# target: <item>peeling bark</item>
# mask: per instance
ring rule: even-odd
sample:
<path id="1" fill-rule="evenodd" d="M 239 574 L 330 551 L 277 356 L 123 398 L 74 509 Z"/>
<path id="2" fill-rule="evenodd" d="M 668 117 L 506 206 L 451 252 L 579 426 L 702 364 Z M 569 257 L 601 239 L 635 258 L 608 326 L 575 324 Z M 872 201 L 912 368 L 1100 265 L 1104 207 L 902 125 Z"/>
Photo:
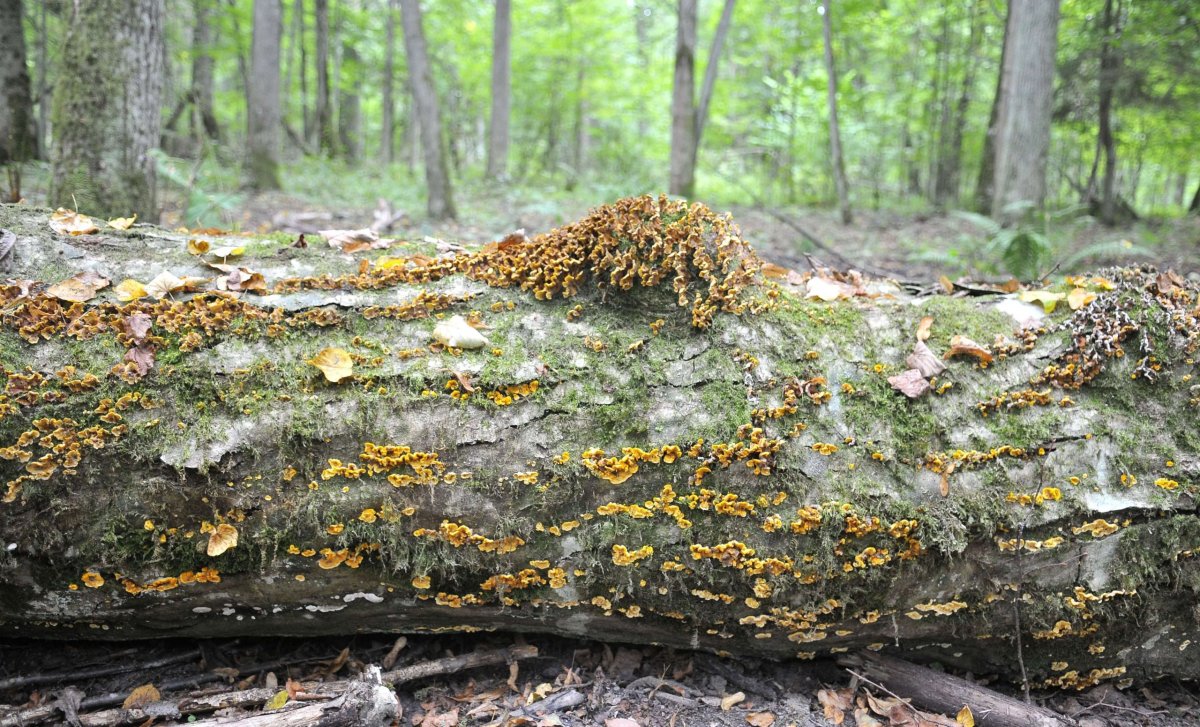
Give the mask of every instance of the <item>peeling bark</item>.
<path id="1" fill-rule="evenodd" d="M 240 298 L 175 293 L 169 301 L 117 303 L 110 287 L 85 305 L 61 303 L 35 284 L 1 286 L 0 359 L 8 376 L 0 428 L 0 469 L 11 484 L 0 517 L 0 628 L 10 635 L 61 639 L 514 629 L 784 658 L 810 658 L 863 648 L 1013 678 L 1018 645 L 1033 684 L 1073 688 L 1158 677 L 1200 678 L 1200 523 L 1195 500 L 1200 474 L 1196 373 L 1198 291 L 1167 276 L 1134 269 L 1105 271 L 1094 301 L 1074 313 L 1063 301 L 1049 316 L 1006 296 L 912 298 L 887 281 L 841 280 L 857 297 L 827 303 L 805 298 L 806 284 L 764 282 L 741 292 L 742 314 L 719 312 L 701 329 L 673 293 L 584 275 L 574 297 L 540 300 L 520 286 L 555 266 L 508 267 L 512 250 L 561 250 L 579 240 L 628 239 L 625 253 L 639 257 L 710 239 L 714 230 L 666 208 L 625 222 L 603 215 L 484 257 L 445 258 L 365 274 L 347 257 L 272 240 L 249 240 L 242 264 L 266 276 L 271 293 Z M 113 280 L 211 274 L 172 232 L 139 228 L 114 243 L 97 237 L 55 238 L 42 210 L 0 206 L 0 225 L 17 233 L 12 277 L 62 279 L 86 268 Z M 957 335 L 985 344 L 995 360 L 953 357 L 923 399 L 909 401 L 886 383 L 907 365 L 923 317 L 934 318 L 927 346 L 941 357 Z M 436 318 L 474 312 L 490 342 L 478 351 L 430 350 Z M 354 375 L 332 384 L 308 361 L 328 346 L 354 356 Z M 153 350 L 154 368 L 141 379 L 124 360 L 132 348 Z M 1019 335 L 1012 315 L 1036 319 L 1035 330 Z M 405 253 L 440 254 L 428 243 L 410 243 Z"/>

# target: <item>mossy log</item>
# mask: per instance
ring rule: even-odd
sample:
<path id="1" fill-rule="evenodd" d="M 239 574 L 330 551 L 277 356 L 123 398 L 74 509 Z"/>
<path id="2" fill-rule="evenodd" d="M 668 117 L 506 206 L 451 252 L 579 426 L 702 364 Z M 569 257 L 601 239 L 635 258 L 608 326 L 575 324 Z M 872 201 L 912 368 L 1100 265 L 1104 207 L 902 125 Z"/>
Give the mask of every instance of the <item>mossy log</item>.
<path id="1" fill-rule="evenodd" d="M 758 263 L 730 225 L 700 210 L 640 200 L 605 209 L 566 229 L 469 253 L 428 240 L 350 255 L 283 236 L 214 239 L 246 248 L 224 287 L 258 287 L 259 292 L 181 292 L 120 302 L 116 281 L 214 275 L 187 235 L 146 226 L 68 238 L 49 231 L 46 210 L 0 207 L 0 226 L 16 233 L 0 315 L 0 361 L 7 376 L 0 422 L 0 495 L 0 627 L 6 635 L 51 639 L 520 630 L 781 658 L 814 658 L 862 648 L 1014 678 L 1024 665 L 1033 683 L 1079 688 L 1102 681 L 1200 677 L 1199 395 L 1195 386 L 1198 291 L 1172 276 L 1142 269 L 1113 270 L 1052 286 L 1050 292 L 1079 292 L 1047 313 L 1004 294 L 914 296 L 893 283 L 844 275 L 814 280 Z M 904 371 L 926 317 L 929 348 L 938 360 L 979 341 L 991 356 L 951 355 L 922 398 L 908 399 L 888 382 Z M 434 326 L 456 314 L 481 325 L 488 345 L 465 351 L 430 344 Z M 84 303 L 71 303 L 52 284 L 88 269 L 115 282 Z M 327 347 L 348 352 L 353 372 L 335 383 L 310 361 Z"/>

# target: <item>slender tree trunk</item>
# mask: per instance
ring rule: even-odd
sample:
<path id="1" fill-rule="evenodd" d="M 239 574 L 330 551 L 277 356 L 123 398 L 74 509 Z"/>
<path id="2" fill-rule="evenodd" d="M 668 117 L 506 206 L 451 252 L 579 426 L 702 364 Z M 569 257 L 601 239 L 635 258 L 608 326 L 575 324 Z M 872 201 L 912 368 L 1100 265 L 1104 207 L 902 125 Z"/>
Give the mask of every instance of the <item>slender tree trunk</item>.
<path id="1" fill-rule="evenodd" d="M 646 2 L 639 2 L 634 5 L 633 10 L 635 14 L 634 21 L 636 44 L 636 54 L 641 67 L 646 68 L 650 67 L 649 13 L 652 12 Z M 636 112 L 637 116 L 636 124 L 638 141 L 646 140 L 649 128 L 648 111 L 645 104 L 639 104 Z"/>
<path id="2" fill-rule="evenodd" d="M 1042 209 L 1045 200 L 1047 159 L 1049 147 L 1059 7 L 1059 0 L 1012 0 L 1005 42 L 1004 76 L 996 139 L 996 162 L 991 210 L 993 215 L 1009 220 L 1020 215 L 1028 209 L 1016 210 L 1018 202 L 1022 208 Z"/>
<path id="3" fill-rule="evenodd" d="M 1200 214 L 1200 185 L 1198 185 L 1196 190 L 1188 207 L 1188 214 Z"/>
<path id="4" fill-rule="evenodd" d="M 695 168 L 697 154 L 702 142 L 703 131 L 707 121 L 708 111 L 715 86 L 721 53 L 730 28 L 736 0 L 725 0 L 721 16 L 713 38 L 702 84 L 698 105 L 696 111 L 692 166 Z"/>
<path id="5" fill-rule="evenodd" d="M 963 137 L 972 93 L 975 83 L 975 74 L 979 59 L 977 48 L 982 24 L 980 20 L 981 4 L 978 0 L 972 4 L 969 16 L 969 28 L 966 49 L 968 56 L 956 105 L 946 120 L 941 153 L 938 162 L 938 172 L 935 184 L 934 202 L 940 206 L 958 201 Z"/>
<path id="6" fill-rule="evenodd" d="M 37 156 L 38 144 L 30 80 L 27 70 L 26 49 L 23 28 L 23 5 L 21 0 L 0 0 L 0 165 L 27 160 Z"/>
<path id="7" fill-rule="evenodd" d="M 996 151 L 996 136 L 998 132 L 999 111 L 1004 94 L 1004 70 L 1007 52 L 1007 43 L 1002 42 L 1000 64 L 997 74 L 996 90 L 993 99 L 984 141 L 975 193 L 975 209 L 982 214 L 990 214 L 994 187 Z M 1006 11 L 1004 38 L 1008 37 L 1012 14 L 1010 3 Z"/>
<path id="8" fill-rule="evenodd" d="M 49 197 L 52 206 L 76 206 L 96 214 L 114 216 L 135 213 L 149 221 L 157 220 L 155 160 L 150 152 L 160 143 L 161 111 L 165 61 L 163 29 L 164 7 L 162 0 L 95 0 L 72 5 L 54 92 L 52 181 Z"/>
<path id="9" fill-rule="evenodd" d="M 361 102 L 358 90 L 362 75 L 360 59 L 357 50 L 349 40 L 342 40 L 342 61 L 339 77 L 346 86 L 340 93 L 338 119 L 339 145 L 346 160 L 352 166 L 357 165 L 362 159 L 361 110 Z M 350 80 L 346 83 L 347 74 Z"/>
<path id="10" fill-rule="evenodd" d="M 195 4 L 195 24 L 193 31 L 192 54 L 192 85 L 191 94 L 195 114 L 194 118 L 198 119 L 205 135 L 213 141 L 218 141 L 220 136 L 214 108 L 214 60 L 212 54 L 212 31 L 210 22 L 211 0 L 198 0 Z"/>
<path id="11" fill-rule="evenodd" d="M 424 160 L 427 191 L 427 209 L 430 217 L 436 219 L 453 219 L 456 215 L 451 185 L 441 138 L 441 123 L 437 97 L 424 34 L 419 0 L 400 0 L 402 23 L 414 113 L 417 119 Z"/>
<path id="12" fill-rule="evenodd" d="M 1101 183 L 1100 206 L 1100 220 L 1106 224 L 1114 224 L 1116 219 L 1115 181 L 1117 166 L 1117 153 L 1112 127 L 1112 109 L 1114 92 L 1120 71 L 1121 61 L 1120 52 L 1114 46 L 1121 33 L 1121 5 L 1114 6 L 1114 0 L 1105 0 L 1101 20 L 1103 37 L 1100 54 L 1098 126 L 1098 148 L 1103 150 L 1104 160 L 1104 170 Z"/>
<path id="13" fill-rule="evenodd" d="M 38 64 L 37 75 L 37 142 L 40 158 L 49 159 L 48 139 L 49 129 L 49 108 L 50 102 L 48 56 L 48 34 L 46 2 L 39 2 Z"/>
<path id="14" fill-rule="evenodd" d="M 316 45 L 315 52 L 316 76 L 316 106 L 315 115 L 316 131 L 319 148 L 322 152 L 331 155 L 335 153 L 335 145 L 333 119 L 333 109 L 329 68 L 330 52 L 330 37 L 328 0 L 315 0 L 314 8 Z"/>
<path id="15" fill-rule="evenodd" d="M 694 194 L 694 161 L 696 157 L 696 114 L 694 102 L 694 61 L 697 42 L 697 0 L 678 0 L 678 24 L 673 85 L 669 180 L 669 190 L 671 194 L 691 198 Z"/>
<path id="16" fill-rule="evenodd" d="M 848 184 L 844 167 L 837 108 L 837 76 L 833 48 L 830 6 L 829 0 L 822 0 L 821 10 L 823 26 L 824 54 L 827 76 L 829 127 L 832 168 L 842 224 L 850 224 L 852 220 L 852 212 L 850 204 Z"/>
<path id="17" fill-rule="evenodd" d="M 303 137 L 309 149 L 316 147 L 316 130 L 314 114 L 309 102 L 308 65 L 308 52 L 306 42 L 306 18 L 305 0 L 295 0 L 293 7 L 293 13 L 295 17 L 297 46 L 299 57 L 298 67 L 299 71 L 300 97 L 303 122 Z"/>
<path id="18" fill-rule="evenodd" d="M 280 189 L 279 168 L 281 122 L 280 75 L 282 24 L 280 0 L 254 0 L 254 22 L 248 92 L 248 175 L 251 188 L 258 190 Z"/>
<path id="19" fill-rule="evenodd" d="M 386 41 L 383 86 L 383 101 L 381 131 L 381 149 L 380 156 L 388 165 L 394 162 L 395 110 L 394 88 L 395 82 L 395 15 L 397 11 L 396 0 L 387 0 L 385 25 L 386 31 Z"/>
<path id="20" fill-rule="evenodd" d="M 486 176 L 492 179 L 501 179 L 507 176 L 511 98 L 511 0 L 495 0 L 495 13 L 493 33 L 492 73 L 491 88 L 491 108 Z"/>

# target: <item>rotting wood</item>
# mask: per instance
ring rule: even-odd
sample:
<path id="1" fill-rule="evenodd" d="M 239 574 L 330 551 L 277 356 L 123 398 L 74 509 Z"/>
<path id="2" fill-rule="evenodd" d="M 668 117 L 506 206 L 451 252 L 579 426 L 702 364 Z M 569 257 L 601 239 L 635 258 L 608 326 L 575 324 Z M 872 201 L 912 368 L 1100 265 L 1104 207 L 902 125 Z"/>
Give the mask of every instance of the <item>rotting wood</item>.
<path id="1" fill-rule="evenodd" d="M 83 305 L 57 300 L 43 286 L 91 269 L 112 280 L 213 275 L 206 258 L 187 254 L 188 236 L 149 228 L 62 239 L 46 230 L 46 211 L 3 207 L 0 224 L 20 237 L 0 319 L 0 361 L 9 380 L 0 432 L 10 502 L 1 505 L 0 618 L 6 632 L 33 638 L 121 638 L 514 629 L 780 658 L 813 658 L 865 647 L 1011 678 L 1018 672 L 1009 647 L 1017 613 L 1032 686 L 1080 689 L 1104 681 L 1196 676 L 1200 450 L 1196 421 L 1197 288 L 1147 269 L 1111 270 L 1074 281 L 1093 301 L 1045 313 L 1010 296 L 912 298 L 888 281 L 762 268 L 733 224 L 699 207 L 643 198 L 610 206 L 551 234 L 493 244 L 478 253 L 440 252 L 432 241 L 352 257 L 278 238 L 211 240 L 247 247 L 237 264 L 264 277 L 262 294 L 173 292 L 160 301 L 117 302 L 110 286 Z M 887 384 L 912 352 L 919 319 L 934 319 L 928 346 L 941 358 L 959 335 L 983 344 L 995 360 L 952 356 L 927 397 L 910 402 Z M 453 315 L 481 324 L 489 345 L 468 352 L 429 348 L 436 317 Z M 352 353 L 352 375 L 334 384 L 308 362 L 327 346 Z M 227 549 L 207 555 L 215 534 Z M 1036 321 L 1020 334 L 1014 316 Z"/>

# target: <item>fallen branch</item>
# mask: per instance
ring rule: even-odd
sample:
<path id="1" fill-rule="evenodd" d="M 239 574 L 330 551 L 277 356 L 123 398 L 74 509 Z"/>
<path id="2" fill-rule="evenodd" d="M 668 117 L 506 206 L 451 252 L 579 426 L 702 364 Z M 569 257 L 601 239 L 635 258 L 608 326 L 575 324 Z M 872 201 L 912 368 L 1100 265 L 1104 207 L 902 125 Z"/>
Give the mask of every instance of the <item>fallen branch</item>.
<path id="1" fill-rule="evenodd" d="M 848 655 L 838 660 L 839 665 L 857 671 L 857 676 L 864 681 L 873 680 L 891 694 L 933 712 L 955 715 L 964 706 L 969 706 L 975 718 L 975 723 L 981 727 L 1066 727 L 1070 722 L 1049 710 L 1011 698 L 961 678 L 939 672 L 901 660 L 872 653 L 865 652 L 860 654 Z"/>

